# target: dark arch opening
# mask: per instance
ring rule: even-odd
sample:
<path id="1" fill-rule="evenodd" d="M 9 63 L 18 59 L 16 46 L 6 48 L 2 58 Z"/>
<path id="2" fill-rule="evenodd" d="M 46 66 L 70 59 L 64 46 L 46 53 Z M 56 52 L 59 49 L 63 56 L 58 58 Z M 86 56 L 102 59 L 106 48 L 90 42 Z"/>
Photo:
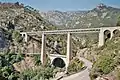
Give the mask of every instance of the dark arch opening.
<path id="1" fill-rule="evenodd" d="M 52 63 L 55 67 L 57 67 L 61 68 L 65 67 L 65 61 L 64 63 L 63 59 L 59 58 L 55 58 Z"/>
<path id="2" fill-rule="evenodd" d="M 110 39 L 111 35 L 111 32 L 109 30 L 105 30 L 104 32 L 104 36 L 105 42 L 109 39 Z"/>
<path id="3" fill-rule="evenodd" d="M 120 37 L 120 30 L 117 29 L 113 31 L 113 37 Z"/>

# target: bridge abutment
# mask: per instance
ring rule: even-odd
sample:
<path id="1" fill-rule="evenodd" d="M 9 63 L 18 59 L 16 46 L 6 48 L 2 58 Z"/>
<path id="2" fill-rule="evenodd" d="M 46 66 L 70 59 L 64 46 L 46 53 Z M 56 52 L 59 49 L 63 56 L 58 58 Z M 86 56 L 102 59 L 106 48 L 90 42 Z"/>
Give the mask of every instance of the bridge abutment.
<path id="1" fill-rule="evenodd" d="M 22 32 L 24 33 L 20 33 L 22 37 L 23 37 L 25 42 L 29 41 L 28 40 L 28 36 L 26 32 Z"/>

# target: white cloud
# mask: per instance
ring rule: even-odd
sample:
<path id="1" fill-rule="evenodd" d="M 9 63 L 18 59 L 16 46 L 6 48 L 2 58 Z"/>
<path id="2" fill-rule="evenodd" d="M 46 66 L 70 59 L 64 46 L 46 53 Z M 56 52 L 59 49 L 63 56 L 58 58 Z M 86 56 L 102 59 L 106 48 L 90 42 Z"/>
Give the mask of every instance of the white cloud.
<path id="1" fill-rule="evenodd" d="M 109 6 L 116 8 L 120 8 L 120 6 L 111 4 Z"/>

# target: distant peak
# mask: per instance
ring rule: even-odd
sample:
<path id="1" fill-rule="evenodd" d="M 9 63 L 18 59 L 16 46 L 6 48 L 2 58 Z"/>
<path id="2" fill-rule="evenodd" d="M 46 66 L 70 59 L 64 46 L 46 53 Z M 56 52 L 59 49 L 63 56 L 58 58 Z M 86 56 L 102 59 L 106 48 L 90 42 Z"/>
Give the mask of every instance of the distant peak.
<path id="1" fill-rule="evenodd" d="M 100 7 L 98 6 L 102 7 L 105 7 L 106 5 L 102 3 L 101 3 L 96 6 Z"/>
<path id="2" fill-rule="evenodd" d="M 101 10 L 107 7 L 105 4 L 101 3 L 99 4 L 98 4 L 96 8 L 100 10 Z"/>

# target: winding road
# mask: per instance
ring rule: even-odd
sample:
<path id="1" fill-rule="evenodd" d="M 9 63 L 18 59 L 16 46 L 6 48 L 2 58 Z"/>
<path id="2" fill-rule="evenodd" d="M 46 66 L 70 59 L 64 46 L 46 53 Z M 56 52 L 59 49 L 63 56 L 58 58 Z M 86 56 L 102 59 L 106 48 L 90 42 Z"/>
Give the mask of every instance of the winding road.
<path id="1" fill-rule="evenodd" d="M 92 68 L 92 64 L 94 63 L 92 63 L 86 59 L 81 57 L 78 58 L 86 64 L 84 65 L 88 67 L 84 70 L 80 72 L 67 77 L 62 78 L 61 80 L 90 80 L 89 73 L 89 69 L 91 69 Z"/>

